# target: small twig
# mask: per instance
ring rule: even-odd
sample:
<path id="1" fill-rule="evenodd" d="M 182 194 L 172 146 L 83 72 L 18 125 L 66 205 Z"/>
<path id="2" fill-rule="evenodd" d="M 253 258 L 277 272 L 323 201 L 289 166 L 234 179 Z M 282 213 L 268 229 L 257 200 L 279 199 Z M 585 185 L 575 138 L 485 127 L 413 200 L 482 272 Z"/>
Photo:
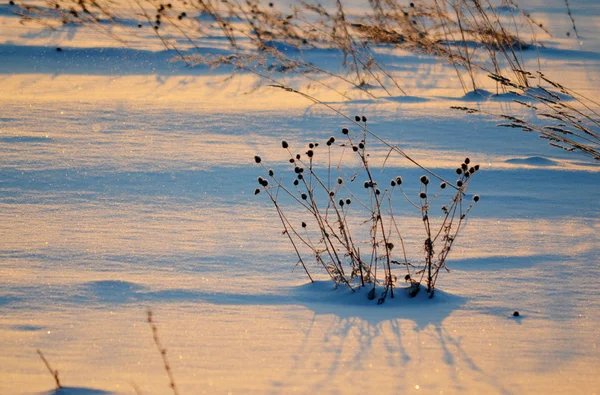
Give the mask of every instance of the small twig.
<path id="1" fill-rule="evenodd" d="M 53 370 L 49 363 L 39 348 L 36 351 L 45 365 L 50 374 L 52 375 L 55 381 L 57 391 L 58 390 L 62 388 L 63 388 L 60 382 L 58 373 L 59 374 L 58 370 Z"/>
<path id="2" fill-rule="evenodd" d="M 153 336 L 154 341 L 161 355 L 163 361 L 165 372 L 166 370 L 169 380 L 169 385 L 173 391 L 174 395 L 179 395 L 174 379 L 170 365 L 167 358 L 167 350 L 162 345 L 158 336 L 158 331 L 157 327 L 154 323 L 153 318 L 152 311 L 148 309 L 147 314 L 147 321 L 150 326 L 152 330 Z"/>

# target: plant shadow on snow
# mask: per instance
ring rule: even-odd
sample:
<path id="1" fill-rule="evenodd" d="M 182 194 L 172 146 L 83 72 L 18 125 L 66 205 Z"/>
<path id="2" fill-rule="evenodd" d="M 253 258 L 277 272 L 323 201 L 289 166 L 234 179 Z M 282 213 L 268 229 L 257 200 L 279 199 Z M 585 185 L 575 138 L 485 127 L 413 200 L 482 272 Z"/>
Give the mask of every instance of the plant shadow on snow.
<path id="1" fill-rule="evenodd" d="M 40 395 L 106 395 L 113 394 L 113 392 L 89 388 L 81 387 L 62 387 L 62 388 L 54 390 L 42 392 L 41 391 Z"/>

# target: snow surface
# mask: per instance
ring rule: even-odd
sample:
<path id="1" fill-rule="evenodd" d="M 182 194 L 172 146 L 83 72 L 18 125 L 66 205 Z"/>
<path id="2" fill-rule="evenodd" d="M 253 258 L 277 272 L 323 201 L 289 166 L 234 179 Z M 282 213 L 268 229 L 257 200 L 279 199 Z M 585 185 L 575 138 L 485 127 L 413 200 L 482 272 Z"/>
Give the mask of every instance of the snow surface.
<path id="1" fill-rule="evenodd" d="M 383 48 L 380 54 L 406 82 L 409 96 L 341 102 L 338 95 L 315 87 L 310 91 L 345 113 L 367 115 L 371 129 L 441 175 L 452 177 L 454 167 L 467 156 L 483 167 L 468 191 L 482 196 L 449 258 L 450 272 L 440 278 L 435 298 L 396 298 L 378 306 L 366 299 L 364 291 L 353 294 L 324 280 L 309 285 L 282 233 L 277 217 L 263 195 L 253 196 L 256 177 L 262 174 L 251 159 L 257 154 L 278 172 L 284 169 L 285 156 L 279 147 L 284 138 L 298 150 L 310 141 L 324 141 L 349 123 L 332 112 L 286 92 L 258 86 L 255 77 L 243 75 L 228 80 L 228 72 L 167 62 L 171 56 L 141 31 L 130 48 L 122 48 L 111 38 L 78 27 L 53 33 L 33 24 L 21 25 L 6 3 L 0 11 L 0 394 L 53 393 L 53 380 L 35 352 L 40 348 L 67 387 L 58 394 L 169 393 L 168 380 L 146 319 L 146 309 L 151 308 L 181 393 L 356 393 L 591 394 L 600 392 L 600 295 L 598 291 L 600 272 L 600 166 L 582 157 L 554 149 L 534 135 L 499 127 L 493 118 L 450 110 L 451 105 L 465 105 L 535 117 L 507 99 L 462 93 L 453 69 L 427 57 Z M 538 51 L 545 74 L 596 100 L 600 97 L 600 5 L 594 0 L 570 2 L 582 42 L 563 34 L 571 28 L 561 0 L 521 2 L 554 33 Z M 401 174 L 411 192 L 422 172 L 401 158 L 390 158 L 381 177 Z M 420 234 L 420 221 L 409 206 L 402 213 L 411 234 Z M 322 51 L 312 55 L 325 64 L 337 64 L 340 54 Z M 416 260 L 421 252 L 421 237 L 407 237 L 407 246 Z M 381 163 L 388 150 L 373 144 L 372 161 Z M 219 43 L 207 43 L 206 53 L 219 53 Z M 298 84 L 302 77 L 291 75 L 288 82 Z"/>

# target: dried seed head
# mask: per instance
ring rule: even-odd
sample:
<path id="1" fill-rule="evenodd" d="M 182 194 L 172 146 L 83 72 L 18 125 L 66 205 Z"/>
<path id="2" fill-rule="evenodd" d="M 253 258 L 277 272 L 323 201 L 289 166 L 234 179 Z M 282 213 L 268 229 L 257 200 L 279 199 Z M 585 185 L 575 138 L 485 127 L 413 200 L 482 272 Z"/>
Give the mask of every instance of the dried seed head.
<path id="1" fill-rule="evenodd" d="M 458 168 L 457 167 L 456 172 L 458 175 L 462 174 L 462 169 L 461 168 Z"/>
<path id="2" fill-rule="evenodd" d="M 358 147 L 356 146 L 352 146 L 352 150 L 355 152 L 359 151 L 358 150 Z"/>
<path id="3" fill-rule="evenodd" d="M 300 180 L 304 179 L 303 178 L 303 175 L 302 174 L 298 174 L 297 178 Z"/>
<path id="4" fill-rule="evenodd" d="M 467 171 L 465 171 L 464 176 L 465 178 L 469 178 L 471 173 L 470 173 Z"/>
<path id="5" fill-rule="evenodd" d="M 393 178 L 390 183 L 391 186 L 394 187 L 396 186 L 396 182 Z"/>
<path id="6" fill-rule="evenodd" d="M 303 228 L 307 228 L 305 227 L 307 226 L 305 222 L 302 222 L 301 225 Z"/>
<path id="7" fill-rule="evenodd" d="M 397 185 L 401 185 L 402 183 L 402 178 L 401 176 L 397 176 L 396 179 L 396 181 Z"/>
<path id="8" fill-rule="evenodd" d="M 294 168 L 295 173 L 298 174 L 301 172 L 301 168 L 297 166 Z"/>
<path id="9" fill-rule="evenodd" d="M 517 311 L 514 311 L 513 314 L 514 317 L 519 317 L 520 315 L 521 314 Z"/>
<path id="10" fill-rule="evenodd" d="M 470 163 L 470 159 L 467 157 L 466 159 L 465 157 L 464 163 L 468 165 Z"/>
<path id="11" fill-rule="evenodd" d="M 480 167 L 479 165 L 475 165 L 474 167 L 475 171 L 478 171 Z"/>
<path id="12" fill-rule="evenodd" d="M 282 148 L 287 149 L 289 146 L 287 142 L 287 141 L 284 140 L 280 143 L 282 144 Z"/>
<path id="13" fill-rule="evenodd" d="M 448 206 L 444 205 L 441 207 L 441 211 L 445 213 L 449 212 L 448 211 L 447 207 Z"/>
<path id="14" fill-rule="evenodd" d="M 295 163 L 295 159 L 291 158 L 289 160 L 290 163 Z"/>
<path id="15" fill-rule="evenodd" d="M 474 166 L 473 168 L 472 166 L 469 170 L 469 173 L 472 174 L 475 172 Z"/>
<path id="16" fill-rule="evenodd" d="M 301 157 L 300 154 L 296 154 L 296 158 L 298 161 Z"/>
<path id="17" fill-rule="evenodd" d="M 366 123 L 367 122 L 367 118 L 364 116 L 363 115 L 361 119 L 363 123 L 364 121 Z"/>
<path id="18" fill-rule="evenodd" d="M 306 153 L 309 158 L 312 158 L 314 154 L 314 152 L 312 150 L 308 150 Z"/>
<path id="19" fill-rule="evenodd" d="M 361 121 L 361 117 L 357 115 L 356 117 L 355 115 L 355 120 L 356 122 L 360 122 Z"/>
<path id="20" fill-rule="evenodd" d="M 404 276 L 405 280 L 406 281 L 410 281 L 411 277 L 410 274 L 408 274 Z"/>
<path id="21" fill-rule="evenodd" d="M 359 149 L 363 149 L 365 148 L 365 144 L 362 142 L 361 141 L 358 145 Z"/>
<path id="22" fill-rule="evenodd" d="M 429 182 L 429 178 L 425 175 L 424 175 L 420 177 L 420 182 L 424 184 L 424 185 L 428 185 Z"/>
<path id="23" fill-rule="evenodd" d="M 441 182 L 440 187 L 441 189 L 445 189 L 447 184 L 445 182 Z"/>
<path id="24" fill-rule="evenodd" d="M 269 184 L 268 180 L 264 179 L 263 179 L 261 183 L 261 184 L 263 187 L 267 187 Z"/>
<path id="25" fill-rule="evenodd" d="M 254 157 L 254 159 L 257 164 L 260 163 L 261 163 L 261 157 L 257 155 L 257 156 Z"/>
<path id="26" fill-rule="evenodd" d="M 254 194 L 255 195 L 259 194 L 261 192 L 260 189 L 256 188 L 258 189 L 255 189 Z"/>
<path id="27" fill-rule="evenodd" d="M 309 143 L 309 148 L 312 149 L 316 146 L 312 143 Z"/>
<path id="28" fill-rule="evenodd" d="M 340 186 L 343 182 L 343 179 L 340 177 L 337 178 L 337 182 Z"/>
<path id="29" fill-rule="evenodd" d="M 376 189 L 375 192 L 376 195 L 380 195 L 381 193 L 382 192 L 378 189 Z"/>
<path id="30" fill-rule="evenodd" d="M 339 200 L 339 204 L 342 208 L 344 205 L 344 200 L 342 199 Z"/>
<path id="31" fill-rule="evenodd" d="M 473 197 L 473 201 L 476 202 L 478 202 L 480 199 L 479 195 L 474 195 Z"/>
<path id="32" fill-rule="evenodd" d="M 419 196 L 420 196 L 421 199 L 425 199 L 427 198 L 427 194 L 425 192 L 421 192 Z"/>
<path id="33" fill-rule="evenodd" d="M 264 179 L 263 178 L 259 176 L 257 179 L 258 183 L 262 185 Z"/>
<path id="34" fill-rule="evenodd" d="M 293 183 L 296 187 L 299 183 L 298 179 L 295 179 L 293 182 Z"/>
<path id="35" fill-rule="evenodd" d="M 302 193 L 301 196 L 302 199 L 305 200 L 306 200 L 308 196 L 306 195 L 308 194 Z"/>
<path id="36" fill-rule="evenodd" d="M 274 175 L 274 171 L 271 169 L 269 169 L 268 172 L 269 176 L 273 177 Z"/>
<path id="37" fill-rule="evenodd" d="M 349 198 L 348 197 L 345 201 L 346 204 L 349 205 L 351 204 L 351 199 Z"/>
<path id="38" fill-rule="evenodd" d="M 366 189 L 370 187 L 370 183 L 369 181 L 365 181 L 364 184 L 364 188 Z"/>
<path id="39" fill-rule="evenodd" d="M 343 134 L 346 135 L 350 132 L 349 131 L 347 128 L 343 128 L 342 131 Z"/>
<path id="40" fill-rule="evenodd" d="M 387 245 L 388 250 L 392 250 L 394 248 L 394 244 L 390 242 L 388 242 Z"/>
<path id="41" fill-rule="evenodd" d="M 463 163 L 462 165 L 461 163 L 461 167 L 463 171 L 466 171 L 468 167 L 467 164 Z"/>
<path id="42" fill-rule="evenodd" d="M 330 197 L 332 197 L 336 194 L 335 193 L 334 191 L 330 191 L 329 194 Z"/>
<path id="43" fill-rule="evenodd" d="M 457 184 L 458 187 L 462 187 L 463 186 L 463 182 L 461 180 L 457 180 L 456 184 Z"/>

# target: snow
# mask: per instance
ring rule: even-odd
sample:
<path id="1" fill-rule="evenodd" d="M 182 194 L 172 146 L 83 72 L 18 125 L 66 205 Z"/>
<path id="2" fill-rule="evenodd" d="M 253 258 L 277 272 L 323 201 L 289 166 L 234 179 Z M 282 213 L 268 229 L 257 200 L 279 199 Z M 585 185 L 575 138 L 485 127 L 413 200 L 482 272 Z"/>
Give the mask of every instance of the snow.
<path id="1" fill-rule="evenodd" d="M 598 291 L 600 272 L 600 167 L 584 157 L 552 148 L 532 134 L 496 126 L 498 119 L 449 109 L 460 105 L 536 118 L 534 113 L 495 93 L 493 86 L 465 95 L 451 68 L 431 58 L 382 46 L 378 56 L 405 80 L 408 94 L 374 100 L 352 91 L 357 100 L 347 101 L 319 86 L 309 92 L 348 115 L 368 115 L 370 129 L 442 176 L 454 179 L 454 169 L 466 156 L 482 165 L 468 192 L 482 196 L 449 258 L 450 273 L 444 273 L 432 300 L 422 291 L 414 300 L 401 296 L 380 305 L 366 299 L 366 290 L 335 289 L 314 263 L 309 267 L 320 281 L 310 284 L 283 234 L 275 212 L 263 195 L 253 196 L 257 176 L 263 175 L 252 159 L 256 154 L 279 173 L 287 167 L 280 143 L 284 138 L 295 148 L 338 135 L 349 123 L 339 115 L 288 92 L 258 85 L 257 77 L 241 74 L 229 80 L 229 72 L 168 62 L 172 55 L 137 29 L 129 49 L 109 37 L 76 26 L 66 32 L 50 32 L 32 24 L 21 25 L 7 4 L 0 6 L 0 300 L 0 394 L 53 393 L 54 381 L 35 351 L 40 348 L 66 387 L 56 394 L 169 393 L 168 379 L 145 316 L 151 308 L 180 393 L 391 393 L 453 394 L 599 393 L 600 298 Z M 600 95 L 600 6 L 594 1 L 570 2 L 583 44 L 563 35 L 571 26 L 561 0 L 519 3 L 556 34 L 544 38 L 539 60 L 547 75 L 597 101 Z M 417 191 L 421 171 L 399 157 L 392 157 L 377 175 L 383 179 L 402 174 L 408 193 Z M 407 205 L 398 208 L 410 236 L 405 241 L 413 259 L 420 258 L 422 225 L 414 210 Z M 306 54 L 324 65 L 336 65 L 340 54 L 321 50 Z M 374 168 L 380 169 L 388 148 L 373 143 L 371 154 Z M 206 42 L 206 53 L 222 53 L 222 43 Z M 294 219 L 304 215 L 289 202 L 282 202 Z M 291 74 L 286 81 L 300 85 L 303 77 Z M 538 63 L 537 54 L 530 51 L 528 62 Z"/>

